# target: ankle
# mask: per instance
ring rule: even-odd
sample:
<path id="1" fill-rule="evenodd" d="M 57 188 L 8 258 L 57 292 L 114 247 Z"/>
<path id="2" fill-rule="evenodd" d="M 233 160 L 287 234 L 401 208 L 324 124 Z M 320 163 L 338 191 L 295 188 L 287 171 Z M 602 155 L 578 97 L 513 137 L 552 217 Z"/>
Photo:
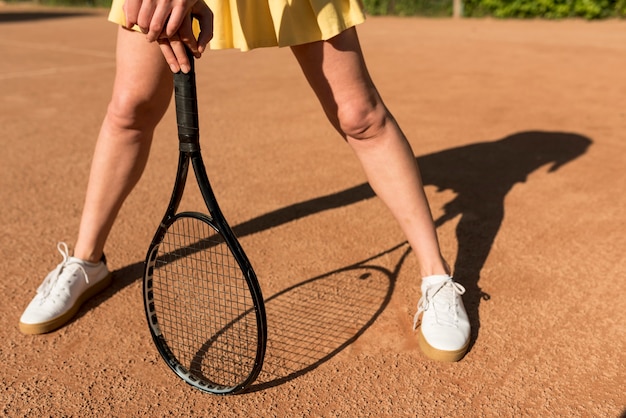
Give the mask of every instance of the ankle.
<path id="1" fill-rule="evenodd" d="M 96 264 L 102 260 L 103 256 L 102 252 L 94 251 L 86 251 L 77 247 L 74 251 L 73 257 L 77 258 L 86 262 Z"/>
<path id="2" fill-rule="evenodd" d="M 431 253 L 429 257 L 418 257 L 419 264 L 421 277 L 426 277 L 436 275 L 447 275 L 451 276 L 451 268 L 447 262 L 439 252 Z"/>
<path id="3" fill-rule="evenodd" d="M 443 275 L 452 276 L 450 267 L 443 259 L 441 263 L 436 265 L 428 266 L 422 266 L 420 270 L 421 277 L 424 278 L 428 277 L 433 276 Z"/>

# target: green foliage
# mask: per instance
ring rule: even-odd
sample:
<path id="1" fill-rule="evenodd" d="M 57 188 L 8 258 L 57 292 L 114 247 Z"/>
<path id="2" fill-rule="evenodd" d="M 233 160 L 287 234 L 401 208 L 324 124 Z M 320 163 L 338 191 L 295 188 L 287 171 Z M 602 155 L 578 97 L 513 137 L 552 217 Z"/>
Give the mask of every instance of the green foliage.
<path id="1" fill-rule="evenodd" d="M 539 18 L 554 19 L 580 17 L 587 19 L 597 19 L 611 17 L 626 17 L 626 0 L 463 0 L 464 10 L 464 15 L 468 17 L 478 17 L 491 16 L 499 18 Z M 363 0 L 367 11 L 370 15 L 396 15 L 407 16 L 411 15 L 432 16 L 450 16 L 452 11 L 452 0 Z"/>
<path id="2" fill-rule="evenodd" d="M 588 19 L 598 19 L 612 17 L 626 18 L 626 0 L 463 0 L 464 17 L 481 17 L 490 16 L 500 18 L 537 18 L 556 19 L 577 17 Z M 452 15 L 452 0 L 362 0 L 369 15 L 426 16 L 439 17 Z M 35 2 L 43 5 L 87 7 L 110 7 L 112 0 L 35 0 Z M 9 3 L 29 2 L 33 0 L 3 0 Z"/>
<path id="3" fill-rule="evenodd" d="M 542 18 L 553 19 L 577 17 L 588 19 L 597 19 L 611 17 L 626 17 L 626 0 L 464 0 L 464 11 L 466 16 L 474 17 L 491 16 L 501 18 Z"/>
<path id="4" fill-rule="evenodd" d="M 452 16 L 452 0 L 364 0 L 364 5 L 369 15 L 386 15 L 409 16 Z"/>

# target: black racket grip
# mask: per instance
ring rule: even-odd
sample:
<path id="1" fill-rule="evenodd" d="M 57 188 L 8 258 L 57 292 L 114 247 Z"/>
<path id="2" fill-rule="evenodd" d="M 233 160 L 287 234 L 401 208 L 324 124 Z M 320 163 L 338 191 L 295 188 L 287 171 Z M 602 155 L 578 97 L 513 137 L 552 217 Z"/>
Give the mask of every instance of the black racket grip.
<path id="1" fill-rule="evenodd" d="M 186 74 L 181 71 L 174 74 L 174 87 L 176 114 L 180 147 L 184 151 L 194 151 L 199 150 L 199 133 L 198 110 L 196 85 L 194 56 L 187 47 L 186 50 L 191 69 Z"/>

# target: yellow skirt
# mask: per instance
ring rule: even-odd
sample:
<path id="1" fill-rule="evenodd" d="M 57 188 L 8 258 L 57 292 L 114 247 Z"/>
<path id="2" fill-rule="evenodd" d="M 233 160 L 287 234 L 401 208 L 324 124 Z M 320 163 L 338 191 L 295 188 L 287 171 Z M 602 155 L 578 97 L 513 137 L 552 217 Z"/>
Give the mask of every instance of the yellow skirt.
<path id="1" fill-rule="evenodd" d="M 214 14 L 214 36 L 210 44 L 211 49 L 237 48 L 245 51 L 259 47 L 282 46 L 289 46 L 330 39 L 345 30 L 363 22 L 365 17 L 361 0 L 205 0 Z M 109 20 L 122 26 L 125 21 L 123 9 L 124 0 L 113 0 Z"/>

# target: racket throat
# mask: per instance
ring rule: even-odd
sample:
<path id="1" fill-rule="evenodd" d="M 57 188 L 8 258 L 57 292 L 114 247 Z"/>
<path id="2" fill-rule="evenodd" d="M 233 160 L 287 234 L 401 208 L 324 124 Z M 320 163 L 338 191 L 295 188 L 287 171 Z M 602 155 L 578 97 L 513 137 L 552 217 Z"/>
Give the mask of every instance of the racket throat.
<path id="1" fill-rule="evenodd" d="M 200 144 L 198 136 L 192 137 L 184 137 L 181 135 L 179 135 L 179 151 L 182 153 L 192 154 L 196 153 L 200 153 L 201 147 L 200 149 Z"/>

